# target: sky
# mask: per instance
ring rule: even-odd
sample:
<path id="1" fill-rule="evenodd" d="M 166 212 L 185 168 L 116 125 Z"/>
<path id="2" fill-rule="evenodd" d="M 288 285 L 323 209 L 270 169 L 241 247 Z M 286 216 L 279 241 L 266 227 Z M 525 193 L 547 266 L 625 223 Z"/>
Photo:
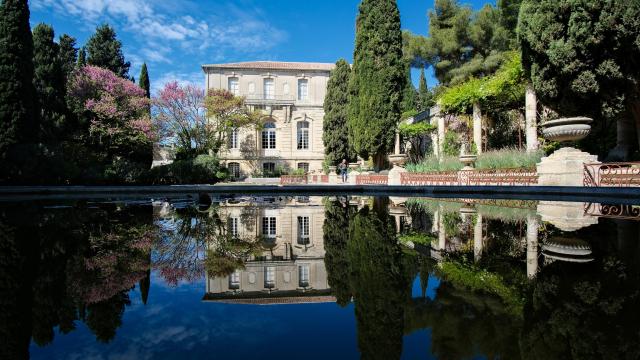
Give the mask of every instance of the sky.
<path id="1" fill-rule="evenodd" d="M 76 38 L 80 46 L 84 45 L 99 24 L 107 23 L 115 28 L 118 38 L 122 41 L 125 58 L 132 63 L 130 74 L 137 79 L 143 62 L 147 63 L 153 93 L 170 80 L 204 86 L 203 64 L 261 60 L 319 62 L 336 62 L 340 57 L 352 61 L 356 18 L 359 0 L 127 0 L 30 0 L 31 27 L 43 22 L 53 26 L 57 36 L 66 33 Z M 428 25 L 427 11 L 433 8 L 434 0 L 398 0 L 402 28 L 426 36 Z M 496 1 L 476 0 L 461 0 L 476 9 Z M 427 69 L 427 81 L 430 87 L 437 83 L 432 71 Z M 417 84 L 418 70 L 413 70 L 413 81 Z"/>

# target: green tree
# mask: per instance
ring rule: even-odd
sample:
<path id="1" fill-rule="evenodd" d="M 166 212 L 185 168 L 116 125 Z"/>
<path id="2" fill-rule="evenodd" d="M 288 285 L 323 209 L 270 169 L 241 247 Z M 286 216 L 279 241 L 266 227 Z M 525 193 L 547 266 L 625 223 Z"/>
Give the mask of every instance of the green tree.
<path id="1" fill-rule="evenodd" d="M 76 65 L 78 54 L 78 50 L 76 47 L 76 39 L 66 34 L 64 34 L 59 37 L 59 60 L 62 66 L 65 75 L 65 79 L 69 78 L 69 76 L 74 69 Z"/>
<path id="2" fill-rule="evenodd" d="M 36 141 L 38 132 L 33 129 L 38 129 L 38 120 L 36 108 L 36 95 L 33 83 L 33 43 L 29 21 L 29 11 L 27 0 L 4 0 L 0 7 L 0 159 L 6 159 L 12 146 L 21 143 L 27 143 Z"/>
<path id="3" fill-rule="evenodd" d="M 76 67 L 79 68 L 83 67 L 87 65 L 86 54 L 86 52 L 85 47 L 83 47 L 79 50 Z"/>
<path id="4" fill-rule="evenodd" d="M 147 98 L 149 99 L 151 98 L 150 93 L 150 82 L 146 63 L 143 63 L 140 74 L 139 79 L 139 84 L 138 82 L 139 87 L 143 89 L 145 92 Z M 150 103 L 147 109 L 147 111 L 150 116 Z"/>
<path id="5" fill-rule="evenodd" d="M 323 239 L 326 252 L 324 260 L 327 273 L 327 280 L 332 292 L 336 298 L 336 303 L 344 308 L 351 300 L 352 295 L 351 286 L 349 282 L 349 274 L 350 270 L 347 249 L 347 244 L 349 240 L 349 218 L 354 215 L 356 208 L 348 204 L 348 198 L 343 198 L 336 201 L 330 201 L 327 199 L 325 203 L 325 218 L 323 226 Z"/>
<path id="6" fill-rule="evenodd" d="M 522 3 L 518 27 L 518 36 L 522 49 L 523 64 L 541 101 L 561 115 L 584 115 L 596 118 L 600 124 L 610 128 L 617 122 L 618 134 L 617 158 L 627 159 L 633 150 L 638 148 L 637 132 L 640 128 L 640 40 L 640 2 L 609 0 L 594 1 L 582 0 L 551 0 L 535 1 L 527 0 Z M 596 145 L 603 144 L 604 134 L 597 131 L 584 143 Z"/>
<path id="7" fill-rule="evenodd" d="M 405 65 L 406 69 L 406 79 L 402 95 L 401 108 L 401 112 L 403 113 L 417 109 L 417 99 L 418 95 L 416 90 L 412 83 L 411 76 L 411 68 L 410 63 L 408 60 Z"/>
<path id="8" fill-rule="evenodd" d="M 128 72 L 130 67 L 130 63 L 125 61 L 122 51 L 122 43 L 116 37 L 115 30 L 106 23 L 97 27 L 95 32 L 88 41 L 86 45 L 87 57 L 87 64 L 104 68 L 112 71 L 121 77 L 129 79 Z"/>
<path id="9" fill-rule="evenodd" d="M 325 161 L 329 164 L 336 164 L 343 159 L 351 160 L 355 158 L 350 149 L 347 128 L 348 102 L 348 86 L 351 69 L 346 60 L 341 59 L 336 62 L 336 67 L 331 73 L 324 102 L 324 108 L 325 114 L 323 122 L 323 141 L 325 149 Z"/>
<path id="10" fill-rule="evenodd" d="M 59 45 L 54 42 L 54 31 L 52 27 L 46 24 L 41 23 L 36 26 L 33 31 L 33 40 L 34 48 L 33 52 L 34 76 L 33 81 L 38 97 L 39 103 L 41 131 L 41 141 L 47 143 L 57 143 L 61 135 L 63 134 L 67 110 L 65 100 L 65 73 L 59 55 Z"/>
<path id="11" fill-rule="evenodd" d="M 384 163 L 386 154 L 393 149 L 395 129 L 400 117 L 400 105 L 406 80 L 404 61 L 402 57 L 402 36 L 399 11 L 395 0 L 363 0 L 360 5 L 357 19 L 353 69 L 349 84 L 349 113 L 348 118 L 349 142 L 357 153 L 364 158 L 373 157 L 376 168 L 380 169 Z"/>
<path id="12" fill-rule="evenodd" d="M 432 92 L 428 89 L 425 75 L 424 68 L 421 68 L 419 83 L 418 93 L 417 98 L 417 110 L 421 112 L 422 111 L 429 110 L 435 103 Z"/>
<path id="13" fill-rule="evenodd" d="M 513 21 L 514 11 L 518 6 L 518 0 L 511 0 L 499 1 L 498 8 L 487 4 L 475 14 L 470 7 L 460 5 L 457 0 L 435 0 L 435 9 L 429 12 L 429 37 L 423 37 L 405 31 L 404 38 L 405 56 L 412 60 L 413 65 L 422 64 L 429 64 L 434 67 L 436 77 L 443 86 L 459 84 L 472 77 L 480 77 L 490 74 L 496 70 L 503 60 L 502 52 L 513 49 L 517 46 L 513 35 L 515 27 Z"/>

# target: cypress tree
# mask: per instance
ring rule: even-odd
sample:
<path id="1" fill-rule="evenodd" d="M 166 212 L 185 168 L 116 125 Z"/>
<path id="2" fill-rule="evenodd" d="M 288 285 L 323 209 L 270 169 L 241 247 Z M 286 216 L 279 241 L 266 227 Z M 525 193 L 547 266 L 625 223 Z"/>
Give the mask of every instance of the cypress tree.
<path id="1" fill-rule="evenodd" d="M 41 131 L 41 138 L 43 142 L 55 143 L 63 131 L 66 110 L 65 97 L 65 76 L 59 55 L 59 46 L 54 41 L 54 32 L 52 27 L 41 23 L 34 28 L 33 32 L 34 54 L 33 58 L 34 70 L 34 76 L 33 81 L 38 97 L 39 103 Z"/>
<path id="2" fill-rule="evenodd" d="M 33 43 L 29 21 L 30 12 L 28 7 L 27 0 L 4 0 L 0 6 L 0 159 L 7 157 L 9 149 L 15 144 L 32 142 L 36 140 L 38 126 L 35 96 L 35 90 L 32 82 L 33 76 Z"/>
<path id="3" fill-rule="evenodd" d="M 113 28 L 106 24 L 96 27 L 96 31 L 88 41 L 86 45 L 87 57 L 87 64 L 104 68 L 109 70 L 124 78 L 129 79 L 128 72 L 130 67 L 130 63 L 125 61 L 122 51 L 122 43 L 116 38 L 116 34 Z"/>
<path id="4" fill-rule="evenodd" d="M 139 79 L 139 84 L 138 82 L 139 87 L 145 90 L 146 97 L 150 99 L 150 82 L 149 80 L 147 67 L 146 63 L 143 63 L 140 74 Z M 150 116 L 150 104 L 147 109 L 147 112 Z"/>
<path id="5" fill-rule="evenodd" d="M 346 60 L 341 59 L 336 62 L 336 66 L 332 72 L 328 82 L 327 91 L 324 102 L 324 108 L 325 114 L 323 122 L 323 141 L 325 149 L 325 158 L 327 163 L 331 165 L 335 165 L 343 159 L 351 160 L 355 157 L 350 150 L 347 129 L 348 99 L 348 86 L 351 69 Z"/>
<path id="6" fill-rule="evenodd" d="M 425 75 L 424 68 L 422 68 L 420 74 L 420 78 L 419 83 L 417 105 L 418 103 L 418 111 L 424 111 L 430 109 L 434 105 L 433 96 L 430 90 L 428 89 Z"/>
<path id="7" fill-rule="evenodd" d="M 78 50 L 76 47 L 76 39 L 64 33 L 59 39 L 59 60 L 63 69 L 65 76 L 66 80 L 74 69 L 77 61 L 78 54 Z"/>
<path id="8" fill-rule="evenodd" d="M 402 96 L 401 109 L 402 113 L 409 111 L 417 109 L 417 92 L 411 81 L 411 69 L 410 62 L 407 62 L 405 66 L 406 66 L 406 80 Z"/>
<path id="9" fill-rule="evenodd" d="M 76 66 L 78 67 L 76 68 L 81 68 L 87 65 L 86 56 L 86 52 L 85 47 L 82 47 L 79 52 Z"/>
<path id="10" fill-rule="evenodd" d="M 353 69 L 349 85 L 349 113 L 348 118 L 349 142 L 357 153 L 364 158 L 373 157 L 376 168 L 380 169 L 384 163 L 386 154 L 393 149 L 395 130 L 400 117 L 400 105 L 406 80 L 405 71 L 405 64 L 402 58 L 402 37 L 399 11 L 395 0 L 363 0 L 360 5 L 357 19 Z"/>

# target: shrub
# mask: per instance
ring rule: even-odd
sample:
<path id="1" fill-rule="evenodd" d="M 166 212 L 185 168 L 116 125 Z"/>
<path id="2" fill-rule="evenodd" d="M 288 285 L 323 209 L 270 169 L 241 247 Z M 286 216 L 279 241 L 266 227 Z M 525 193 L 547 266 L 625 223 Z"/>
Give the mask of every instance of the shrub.
<path id="1" fill-rule="evenodd" d="M 531 152 L 527 152 L 511 148 L 504 149 L 486 152 L 478 156 L 476 163 L 476 168 L 481 169 L 517 168 L 531 168 L 536 166 L 536 165 L 541 159 L 544 154 L 543 151 Z"/>
<path id="2" fill-rule="evenodd" d="M 218 157 L 207 155 L 200 155 L 193 159 L 177 160 L 170 164 L 153 168 L 148 173 L 148 182 L 155 184 L 177 184 L 200 183 L 214 183 L 226 178 L 227 174 L 225 169 L 220 167 Z"/>
<path id="3" fill-rule="evenodd" d="M 456 171 L 462 169 L 463 165 L 459 160 L 457 156 L 443 156 L 442 160 L 438 159 L 435 155 L 430 155 L 418 164 L 407 164 L 406 169 L 410 172 L 427 172 L 450 171 Z"/>

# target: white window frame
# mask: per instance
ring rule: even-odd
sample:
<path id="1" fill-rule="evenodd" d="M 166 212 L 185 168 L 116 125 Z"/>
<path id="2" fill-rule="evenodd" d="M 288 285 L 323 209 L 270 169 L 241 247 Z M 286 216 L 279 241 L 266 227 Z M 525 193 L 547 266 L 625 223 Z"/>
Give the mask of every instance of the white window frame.
<path id="1" fill-rule="evenodd" d="M 276 149 L 276 127 L 275 123 L 271 122 L 266 122 L 261 134 L 261 145 L 262 149 Z"/>
<path id="2" fill-rule="evenodd" d="M 240 287 L 240 272 L 239 270 L 235 270 L 234 272 L 229 275 L 229 287 L 233 289 L 236 289 Z"/>
<path id="3" fill-rule="evenodd" d="M 263 90 L 264 99 L 272 100 L 275 99 L 275 82 L 273 78 L 267 78 L 263 79 Z"/>
<path id="4" fill-rule="evenodd" d="M 310 123 L 307 121 L 299 121 L 296 126 L 297 130 L 297 137 L 296 135 L 297 143 L 297 150 L 308 150 L 310 141 Z"/>
<path id="5" fill-rule="evenodd" d="M 277 220 L 275 216 L 266 216 L 262 217 L 262 233 L 263 237 L 270 238 L 274 238 L 276 237 L 277 229 Z"/>
<path id="6" fill-rule="evenodd" d="M 298 100 L 300 101 L 304 101 L 308 100 L 309 92 L 309 83 L 308 79 L 298 79 L 297 96 Z"/>
<path id="7" fill-rule="evenodd" d="M 265 288 L 271 288 L 275 287 L 276 279 L 276 267 L 274 266 L 265 266 L 264 271 L 264 282 Z"/>
<path id="8" fill-rule="evenodd" d="M 309 264 L 300 264 L 298 267 L 298 274 L 299 286 L 302 287 L 308 287 L 310 283 L 309 278 L 310 268 Z"/>
<path id="9" fill-rule="evenodd" d="M 227 166 L 228 169 L 231 177 L 234 178 L 239 178 L 240 176 L 240 164 L 237 162 L 229 162 Z"/>
<path id="10" fill-rule="evenodd" d="M 229 220 L 229 233 L 233 238 L 237 238 L 239 234 L 239 218 L 235 217 L 230 217 Z"/>
<path id="11" fill-rule="evenodd" d="M 239 132 L 237 128 L 232 128 L 229 135 L 229 149 L 238 149 L 239 147 Z"/>
<path id="12" fill-rule="evenodd" d="M 228 80 L 228 91 L 237 96 L 240 94 L 239 89 L 239 78 L 237 77 L 229 77 Z"/>
<path id="13" fill-rule="evenodd" d="M 297 169 L 302 169 L 306 172 L 305 173 L 309 172 L 310 164 L 307 162 L 301 162 L 297 163 Z"/>
<path id="14" fill-rule="evenodd" d="M 297 216 L 298 235 L 297 240 L 298 245 L 308 245 L 310 242 L 310 216 Z"/>

